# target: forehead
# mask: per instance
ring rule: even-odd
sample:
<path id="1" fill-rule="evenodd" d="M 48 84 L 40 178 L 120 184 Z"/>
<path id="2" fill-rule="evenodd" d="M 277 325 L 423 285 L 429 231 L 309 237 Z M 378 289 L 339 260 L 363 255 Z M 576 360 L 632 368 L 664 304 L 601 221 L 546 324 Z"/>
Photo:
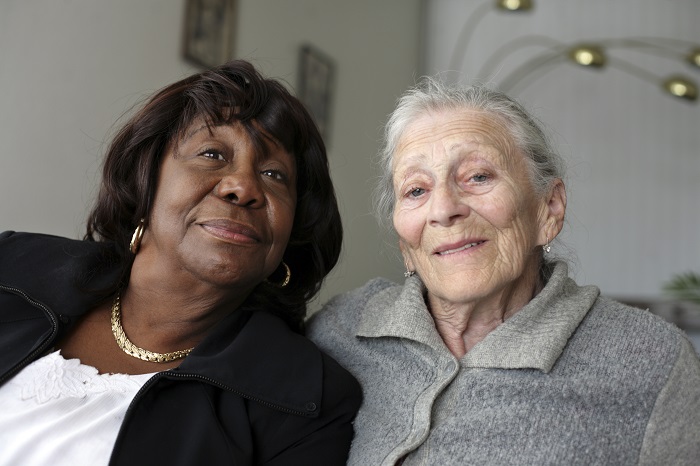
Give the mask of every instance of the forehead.
<path id="1" fill-rule="evenodd" d="M 196 118 L 187 126 L 179 137 L 176 135 L 173 142 L 176 145 L 180 145 L 192 139 L 205 139 L 211 137 L 230 137 L 235 134 L 236 139 L 242 138 L 253 143 L 260 152 L 264 154 L 270 151 L 280 152 L 284 152 L 291 156 L 278 140 L 268 132 L 255 120 L 248 124 L 235 119 L 229 122 L 225 122 L 213 123 L 200 116 Z"/>
<path id="2" fill-rule="evenodd" d="M 404 156 L 410 154 L 417 156 L 434 154 L 437 149 L 449 152 L 472 148 L 489 147 L 506 157 L 515 151 L 515 145 L 509 130 L 501 119 L 485 112 L 466 109 L 453 109 L 449 110 L 431 111 L 419 116 L 407 125 L 397 145 L 394 158 L 395 165 Z"/>

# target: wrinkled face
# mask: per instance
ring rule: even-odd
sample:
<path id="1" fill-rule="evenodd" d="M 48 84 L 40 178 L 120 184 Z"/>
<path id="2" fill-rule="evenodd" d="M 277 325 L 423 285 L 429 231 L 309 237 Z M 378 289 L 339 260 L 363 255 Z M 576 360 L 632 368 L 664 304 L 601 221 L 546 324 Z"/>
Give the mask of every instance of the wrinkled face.
<path id="1" fill-rule="evenodd" d="M 249 136 L 240 124 L 208 128 L 202 121 L 197 121 L 189 128 L 182 140 L 168 148 L 161 163 L 157 190 L 140 253 L 163 262 L 166 268 L 217 286 L 237 288 L 249 291 L 273 272 L 281 261 L 291 233 L 296 207 L 296 166 L 293 156 L 277 145 L 271 137 L 264 138 L 267 146 L 266 154 L 256 150 Z"/>
<path id="2" fill-rule="evenodd" d="M 546 242 L 543 226 L 546 218 L 546 202 L 537 197 L 531 185 L 526 161 L 516 148 L 505 126 L 487 114 L 466 110 L 450 110 L 426 114 L 413 121 L 406 129 L 395 154 L 393 183 L 396 200 L 393 220 L 407 266 L 418 273 L 428 289 L 430 301 L 438 300 L 448 304 L 479 303 L 486 300 L 503 299 L 527 284 L 539 268 L 537 246 Z"/>

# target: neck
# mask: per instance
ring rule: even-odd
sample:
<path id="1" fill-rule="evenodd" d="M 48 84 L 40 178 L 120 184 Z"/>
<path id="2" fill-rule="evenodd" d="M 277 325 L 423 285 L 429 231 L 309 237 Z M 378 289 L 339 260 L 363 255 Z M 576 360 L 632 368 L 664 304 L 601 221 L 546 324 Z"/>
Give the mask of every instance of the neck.
<path id="1" fill-rule="evenodd" d="M 492 331 L 525 306 L 541 289 L 540 281 L 536 272 L 523 275 L 510 286 L 492 295 L 468 302 L 462 303 L 455 303 L 447 301 L 428 293 L 428 306 L 435 322 L 437 330 L 450 352 L 458 358 L 462 357 Z"/>
<path id="2" fill-rule="evenodd" d="M 196 346 L 219 321 L 233 310 L 240 306 L 252 290 L 238 290 L 227 287 L 221 287 L 176 273 L 163 274 L 161 268 L 149 267 L 137 257 L 132 268 L 128 286 L 121 292 L 121 305 L 122 325 L 127 336 L 136 345 L 154 352 L 170 352 Z"/>

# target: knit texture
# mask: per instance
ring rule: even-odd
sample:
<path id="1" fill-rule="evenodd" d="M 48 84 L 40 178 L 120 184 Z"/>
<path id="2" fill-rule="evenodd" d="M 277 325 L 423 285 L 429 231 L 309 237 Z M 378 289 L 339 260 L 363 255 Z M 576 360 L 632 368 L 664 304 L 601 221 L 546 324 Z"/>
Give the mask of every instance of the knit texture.
<path id="1" fill-rule="evenodd" d="M 335 298 L 310 320 L 307 335 L 354 374 L 363 386 L 364 402 L 355 422 L 355 435 L 348 465 L 392 465 L 405 456 L 403 466 L 467 464 L 538 464 L 697 464 L 700 457 L 700 360 L 681 331 L 650 313 L 600 297 L 597 287 L 578 287 L 568 276 L 567 265 L 558 262 L 543 291 L 457 361 L 442 342 L 424 302 L 425 288 L 418 277 L 410 277 L 402 287 L 382 279 L 371 280 L 363 287 Z"/>

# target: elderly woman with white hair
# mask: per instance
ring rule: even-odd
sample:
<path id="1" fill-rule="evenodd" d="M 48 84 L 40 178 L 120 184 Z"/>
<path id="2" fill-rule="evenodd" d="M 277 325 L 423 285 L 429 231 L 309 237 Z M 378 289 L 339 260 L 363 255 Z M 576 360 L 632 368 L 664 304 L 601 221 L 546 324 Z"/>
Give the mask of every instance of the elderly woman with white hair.
<path id="1" fill-rule="evenodd" d="M 595 286 L 578 286 L 569 276 L 566 262 L 554 259 L 550 245 L 563 228 L 566 209 L 563 163 L 537 121 L 507 95 L 478 86 L 458 89 L 428 78 L 402 96 L 386 127 L 378 201 L 380 219 L 392 217 L 407 271 L 403 286 L 377 278 L 358 289 L 332 299 L 308 324 L 308 335 L 360 380 L 365 400 L 356 420 L 349 465 L 550 464 L 694 464 L 700 461 L 700 360 L 683 332 L 650 313 L 604 298 Z"/>

